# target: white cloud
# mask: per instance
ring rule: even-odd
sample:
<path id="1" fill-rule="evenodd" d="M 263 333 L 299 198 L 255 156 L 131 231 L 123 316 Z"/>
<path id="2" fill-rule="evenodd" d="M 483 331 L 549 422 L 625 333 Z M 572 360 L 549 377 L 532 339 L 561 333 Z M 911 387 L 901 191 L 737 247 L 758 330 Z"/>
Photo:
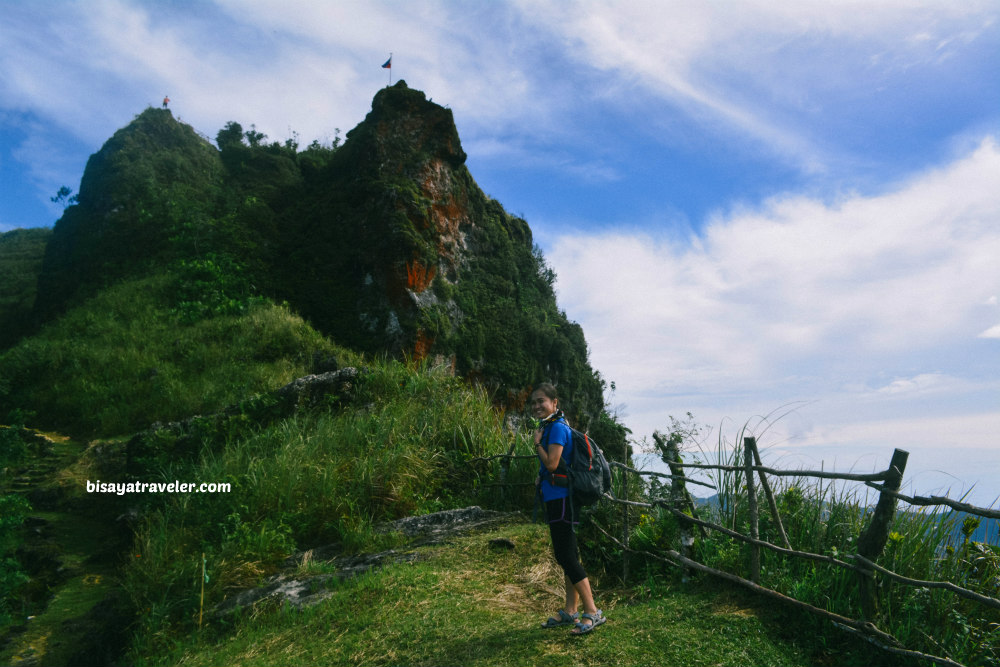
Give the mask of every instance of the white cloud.
<path id="1" fill-rule="evenodd" d="M 391 50 L 394 54 L 392 76 L 428 93 L 436 102 L 453 107 L 463 138 L 481 131 L 493 137 L 512 133 L 541 135 L 562 133 L 576 98 L 561 78 L 548 78 L 551 70 L 543 65 L 546 36 L 522 23 L 516 12 L 501 3 L 457 7 L 447 2 L 397 3 L 357 2 L 220 2 L 197 11 L 118 0 L 99 0 L 83 5 L 65 5 L 58 14 L 24 5 L 0 30 L 6 48 L 0 54 L 0 107 L 31 111 L 76 132 L 89 143 L 99 144 L 147 104 L 158 105 L 164 94 L 171 96 L 174 113 L 213 137 L 228 119 L 254 124 L 273 139 L 286 139 L 290 128 L 307 141 L 331 135 L 335 126 L 347 131 L 363 118 L 373 94 L 386 83 L 386 71 L 379 67 Z"/>
<path id="2" fill-rule="evenodd" d="M 352 73 L 337 85 L 321 86 L 324 95 L 358 98 L 366 105 L 371 94 L 386 82 L 386 72 L 378 67 L 391 51 L 393 55 L 392 81 L 402 78 L 412 87 L 427 91 L 437 103 L 454 108 L 459 129 L 467 136 L 467 130 L 490 129 L 493 137 L 512 127 L 556 128 L 559 84 L 538 80 L 539 36 L 518 21 L 505 5 L 489 3 L 462 6 L 461 11 L 449 2 L 394 3 L 353 2 L 303 3 L 290 12 L 287 2 L 266 0 L 250 3 L 225 0 L 219 4 L 229 11 L 233 20 L 264 30 L 282 31 L 303 42 L 314 63 L 299 89 L 315 96 L 317 84 L 310 85 L 309 77 L 336 62 Z M 281 71 L 298 68 L 299 58 L 281 58 Z M 359 87 L 370 92 L 358 96 Z"/>
<path id="3" fill-rule="evenodd" d="M 618 386 L 615 399 L 625 405 L 626 422 L 639 438 L 669 426 L 666 415 L 691 411 L 703 423 L 733 425 L 801 400 L 811 403 L 775 430 L 784 447 L 859 453 L 899 447 L 941 459 L 932 449 L 964 447 L 992 453 L 999 424 L 1000 362 L 977 334 L 997 321 L 990 299 L 1000 288 L 1000 226 L 1000 194 L 993 185 L 1000 180 L 1000 147 L 986 138 L 975 151 L 942 168 L 925 172 L 880 195 L 848 197 L 830 204 L 792 195 L 716 216 L 703 233 L 686 243 L 654 237 L 647 233 L 587 234 L 578 231 L 552 240 L 548 257 L 557 274 L 560 305 L 585 328 L 593 365 Z M 983 466 L 994 466 L 996 456 L 984 454 Z"/>
<path id="4" fill-rule="evenodd" d="M 775 199 L 754 210 L 739 210 L 715 217 L 702 236 L 685 246 L 640 235 L 569 235 L 556 240 L 550 259 L 558 274 L 561 304 L 585 325 L 597 366 L 611 379 L 629 377 L 639 391 L 655 387 L 685 390 L 744 386 L 793 373 L 803 360 L 821 374 L 848 355 L 863 365 L 877 366 L 878 361 L 863 362 L 861 356 L 885 360 L 942 347 L 964 345 L 991 323 L 982 305 L 1000 288 L 1000 273 L 995 258 L 1000 256 L 1000 196 L 993 185 L 1000 180 L 1000 149 L 989 138 L 972 154 L 944 168 L 916 177 L 893 192 L 871 197 L 854 196 L 830 206 L 798 195 Z"/>
<path id="5" fill-rule="evenodd" d="M 951 378 L 939 373 L 925 373 L 909 378 L 902 378 L 894 380 L 890 383 L 875 390 L 877 394 L 890 395 L 912 395 L 916 393 L 924 394 L 931 392 L 947 390 Z"/>
<path id="6" fill-rule="evenodd" d="M 534 152 L 544 152 L 553 137 L 587 137 L 582 118 L 594 104 L 632 105 L 638 98 L 653 95 L 662 112 L 662 101 L 715 134 L 722 128 L 755 139 L 754 149 L 791 156 L 805 171 L 823 171 L 829 158 L 824 141 L 813 135 L 802 118 L 839 95 L 870 87 L 871 70 L 896 71 L 967 48 L 993 26 L 997 9 L 992 3 L 963 3 L 957 7 L 919 3 L 742 3 L 738 10 L 709 3 L 594 2 L 571 6 L 554 2 L 462 4 L 440 1 L 413 3 L 343 1 L 334 3 L 220 0 L 193 13 L 190 8 L 111 0 L 61 6 L 58 12 L 22 5 L 0 27 L 5 48 L 0 55 L 0 106 L 31 110 L 98 145 L 146 104 L 157 104 L 165 92 L 174 100 L 175 113 L 211 137 L 227 120 L 254 123 L 272 139 L 284 140 L 293 129 L 307 142 L 354 126 L 366 112 L 369 98 L 386 80 L 379 64 L 394 51 L 394 79 L 401 77 L 454 109 L 463 139 L 490 142 L 529 137 L 543 142 Z M 617 178 L 620 168 L 585 160 L 579 167 L 595 181 Z M 679 133 L 669 112 L 643 115 L 655 134 Z"/>
<path id="7" fill-rule="evenodd" d="M 979 334 L 978 338 L 1000 339 L 1000 324 L 996 324 L 998 325 L 993 326 Z"/>
<path id="8" fill-rule="evenodd" d="M 914 449 L 940 448 L 946 450 L 954 446 L 969 448 L 991 449 L 996 447 L 1000 428 L 1000 410 L 981 414 L 924 417 L 912 416 L 901 419 L 885 419 L 836 424 L 817 427 L 806 435 L 801 446 L 818 447 L 845 445 L 866 445 L 871 447 L 888 442 L 906 442 Z"/>

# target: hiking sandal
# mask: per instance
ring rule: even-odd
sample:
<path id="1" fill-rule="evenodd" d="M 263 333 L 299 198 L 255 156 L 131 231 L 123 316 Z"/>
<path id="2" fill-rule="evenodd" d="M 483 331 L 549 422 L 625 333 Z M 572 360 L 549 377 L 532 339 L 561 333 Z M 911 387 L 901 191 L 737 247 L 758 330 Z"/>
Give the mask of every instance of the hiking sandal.
<path id="1" fill-rule="evenodd" d="M 586 624 L 581 621 L 575 622 L 575 629 L 570 633 L 574 635 L 580 635 L 588 633 L 592 631 L 598 626 L 606 622 L 607 619 L 604 617 L 601 610 L 597 610 L 593 615 L 585 613 L 582 614 L 581 618 L 590 620 L 591 624 Z"/>
<path id="2" fill-rule="evenodd" d="M 553 628 L 576 624 L 579 617 L 579 613 L 577 613 L 570 615 L 563 609 L 558 610 L 559 618 L 550 617 L 542 625 L 543 628 Z"/>

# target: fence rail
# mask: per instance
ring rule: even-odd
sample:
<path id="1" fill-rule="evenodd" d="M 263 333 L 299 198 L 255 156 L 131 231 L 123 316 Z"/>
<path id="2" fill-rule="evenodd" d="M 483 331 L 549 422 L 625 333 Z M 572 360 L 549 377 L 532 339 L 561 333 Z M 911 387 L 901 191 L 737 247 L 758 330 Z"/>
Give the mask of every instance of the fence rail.
<path id="1" fill-rule="evenodd" d="M 877 578 L 881 577 L 912 587 L 944 590 L 992 609 L 1000 609 L 1000 600 L 947 581 L 931 581 L 908 578 L 876 563 L 886 544 L 898 500 L 916 506 L 940 505 L 986 518 L 1000 518 L 1000 512 L 937 496 L 908 496 L 898 492 L 909 453 L 896 449 L 887 470 L 868 474 L 776 469 L 762 465 L 755 438 L 744 438 L 743 466 L 681 462 L 679 452 L 658 434 L 654 434 L 671 470 L 671 474 L 638 470 L 617 462 L 609 462 L 612 467 L 619 470 L 624 497 L 605 496 L 606 500 L 622 507 L 623 534 L 619 540 L 594 522 L 594 527 L 628 553 L 639 553 L 668 563 L 672 566 L 704 572 L 730 581 L 772 598 L 780 600 L 831 621 L 835 626 L 861 636 L 873 644 L 892 653 L 955 667 L 963 666 L 948 657 L 936 656 L 909 649 L 866 619 L 875 617 Z M 849 560 L 793 549 L 790 544 L 766 475 L 781 477 L 807 477 L 862 482 L 879 492 L 878 501 L 867 525 L 857 539 L 858 553 L 844 555 Z M 861 618 L 852 619 L 811 605 L 760 585 L 760 549 L 790 557 L 825 563 L 854 573 L 857 577 L 862 612 Z M 686 483 L 716 489 L 714 485 L 685 477 L 683 469 L 716 470 L 736 473 L 743 476 L 749 513 L 750 536 L 698 517 L 696 507 L 686 491 Z M 750 545 L 749 579 L 713 568 L 688 557 L 690 541 L 684 538 L 689 527 L 716 532 Z M 663 509 L 678 520 L 683 532 L 678 550 L 668 549 L 659 554 L 631 549 L 629 545 L 629 508 L 658 508 Z M 627 475 L 670 479 L 671 500 L 655 499 L 650 502 L 629 500 Z M 755 477 L 759 478 L 776 529 L 784 547 L 759 538 L 759 515 Z M 493 486 L 512 486 L 506 479 L 510 461 L 518 459 L 532 459 L 536 456 L 514 456 L 512 447 L 508 454 L 481 458 L 473 461 L 507 460 L 501 472 L 502 483 Z M 623 578 L 628 579 L 628 561 L 626 557 L 623 562 Z"/>
<path id="2" fill-rule="evenodd" d="M 752 465 L 751 470 L 776 476 L 797 477 L 813 477 L 827 479 L 837 479 L 849 481 L 870 482 L 884 480 L 889 471 L 864 474 L 801 470 L 783 470 L 757 465 Z M 699 469 L 715 469 L 734 472 L 745 472 L 745 466 L 714 464 L 680 463 L 671 464 L 686 468 Z M 693 481 L 688 478 L 688 482 Z"/>
<path id="3" fill-rule="evenodd" d="M 939 496 L 907 496 L 896 491 L 889 490 L 880 485 L 868 483 L 866 485 L 915 506 L 947 506 L 955 510 L 988 518 L 1000 519 L 1000 510 L 984 508 Z"/>
<path id="4" fill-rule="evenodd" d="M 637 470 L 615 461 L 608 461 L 611 467 L 619 468 L 628 472 L 642 476 L 651 476 L 659 478 L 664 478 L 674 480 L 683 480 L 688 483 L 695 484 L 715 490 L 717 490 L 714 485 L 696 480 L 689 479 L 682 475 L 678 475 L 663 473 L 652 471 L 643 471 Z"/>

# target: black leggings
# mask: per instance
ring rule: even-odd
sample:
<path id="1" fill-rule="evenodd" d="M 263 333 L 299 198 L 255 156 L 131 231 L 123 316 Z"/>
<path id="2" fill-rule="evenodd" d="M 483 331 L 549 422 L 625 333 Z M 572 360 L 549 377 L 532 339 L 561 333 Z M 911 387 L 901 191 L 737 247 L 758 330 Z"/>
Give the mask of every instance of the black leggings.
<path id="1" fill-rule="evenodd" d="M 546 502 L 546 512 L 549 523 L 555 559 L 563 570 L 565 574 L 574 585 L 587 577 L 586 573 L 579 561 L 578 548 L 574 530 L 575 516 L 567 499 L 557 499 Z"/>

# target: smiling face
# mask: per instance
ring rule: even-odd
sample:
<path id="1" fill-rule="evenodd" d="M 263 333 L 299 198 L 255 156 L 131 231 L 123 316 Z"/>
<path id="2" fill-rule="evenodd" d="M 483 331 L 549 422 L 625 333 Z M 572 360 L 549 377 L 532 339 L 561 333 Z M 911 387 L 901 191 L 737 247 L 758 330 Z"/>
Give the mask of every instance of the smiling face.
<path id="1" fill-rule="evenodd" d="M 538 419 L 543 419 L 558 410 L 558 399 L 549 398 L 546 394 L 541 391 L 536 391 L 531 396 L 530 401 L 531 411 L 533 416 Z"/>

